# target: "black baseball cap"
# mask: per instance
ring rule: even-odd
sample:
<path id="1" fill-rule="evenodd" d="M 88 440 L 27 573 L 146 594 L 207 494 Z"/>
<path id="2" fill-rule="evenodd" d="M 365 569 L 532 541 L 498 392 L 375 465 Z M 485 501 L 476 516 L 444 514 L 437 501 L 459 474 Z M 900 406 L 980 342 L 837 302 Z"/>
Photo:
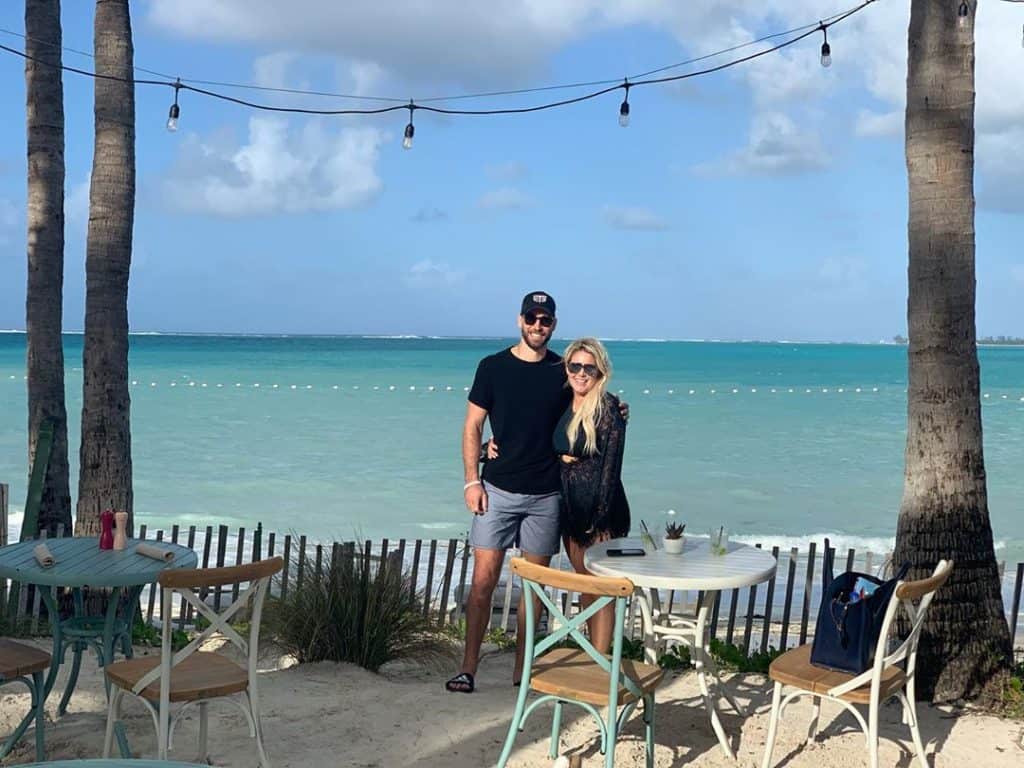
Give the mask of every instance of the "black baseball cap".
<path id="1" fill-rule="evenodd" d="M 542 310 L 554 317 L 556 312 L 556 305 L 555 301 L 551 295 L 542 291 L 535 291 L 527 294 L 523 297 L 520 314 L 523 315 L 532 310 Z"/>

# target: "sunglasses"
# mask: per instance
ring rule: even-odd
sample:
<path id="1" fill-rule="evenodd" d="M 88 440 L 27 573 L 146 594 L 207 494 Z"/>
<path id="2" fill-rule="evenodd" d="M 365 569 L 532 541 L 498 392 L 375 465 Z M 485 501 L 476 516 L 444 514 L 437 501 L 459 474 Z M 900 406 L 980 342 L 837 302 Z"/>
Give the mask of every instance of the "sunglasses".
<path id="1" fill-rule="evenodd" d="M 554 322 L 554 318 L 550 315 L 531 312 L 527 312 L 523 317 L 525 325 L 531 326 L 538 322 L 539 322 L 542 327 L 549 328 L 553 326 Z"/>
<path id="2" fill-rule="evenodd" d="M 601 372 L 596 365 L 590 364 L 585 364 L 577 362 L 569 362 L 567 366 L 568 371 L 573 374 L 579 374 L 581 371 L 591 378 L 599 378 L 602 376 Z"/>

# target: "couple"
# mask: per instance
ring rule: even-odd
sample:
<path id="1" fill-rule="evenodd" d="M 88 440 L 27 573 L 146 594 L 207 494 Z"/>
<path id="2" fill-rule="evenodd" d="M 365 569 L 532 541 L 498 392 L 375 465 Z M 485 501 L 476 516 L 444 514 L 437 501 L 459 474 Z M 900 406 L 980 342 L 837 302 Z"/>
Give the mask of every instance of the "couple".
<path id="1" fill-rule="evenodd" d="M 461 671 L 445 684 L 448 691 L 473 693 L 482 640 L 490 618 L 493 592 L 501 573 L 507 548 L 517 545 L 528 561 L 546 566 L 559 550 L 562 538 L 575 571 L 584 573 L 584 550 L 598 540 L 627 535 L 630 525 L 629 509 L 620 479 L 627 407 L 606 389 L 612 371 L 608 355 L 599 340 L 585 338 L 570 343 L 564 359 L 547 349 L 557 323 L 554 298 L 543 291 L 525 295 L 518 320 L 521 338 L 516 345 L 481 360 L 468 399 L 462 446 L 465 475 L 464 497 L 467 507 L 474 515 L 469 539 L 475 551 L 472 583 L 466 609 L 466 643 Z M 610 647 L 614 618 L 608 606 L 589 621 L 590 641 L 603 653 Z M 484 420 L 489 418 L 493 437 L 482 478 L 478 470 Z M 523 663 L 523 644 L 518 641 L 512 682 L 518 685 Z M 525 635 L 525 604 L 521 599 L 517 615 L 519 640 Z M 582 597 L 585 608 L 594 598 Z"/>

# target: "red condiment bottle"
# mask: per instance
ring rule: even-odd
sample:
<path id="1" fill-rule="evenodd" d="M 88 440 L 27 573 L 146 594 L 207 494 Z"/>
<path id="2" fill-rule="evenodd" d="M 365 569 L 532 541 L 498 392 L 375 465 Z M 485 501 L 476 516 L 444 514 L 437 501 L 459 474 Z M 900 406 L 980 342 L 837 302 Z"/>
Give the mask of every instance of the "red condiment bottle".
<path id="1" fill-rule="evenodd" d="M 114 513 L 110 510 L 106 510 L 101 513 L 100 518 L 101 531 L 99 539 L 99 548 L 102 550 L 108 550 L 113 549 L 114 535 L 113 531 L 114 521 Z"/>

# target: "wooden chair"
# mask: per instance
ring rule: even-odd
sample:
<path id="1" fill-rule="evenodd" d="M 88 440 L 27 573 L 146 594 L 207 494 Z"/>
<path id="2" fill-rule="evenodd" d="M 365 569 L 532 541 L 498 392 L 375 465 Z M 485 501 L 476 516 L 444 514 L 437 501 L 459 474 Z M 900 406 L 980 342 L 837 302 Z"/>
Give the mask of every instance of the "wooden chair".
<path id="1" fill-rule="evenodd" d="M 872 668 L 857 676 L 821 668 L 810 664 L 811 645 L 806 644 L 793 649 L 778 657 L 770 666 L 769 674 L 774 683 L 772 710 L 762 768 L 770 768 L 778 724 L 782 711 L 793 699 L 807 695 L 813 696 L 813 711 L 808 741 L 816 737 L 821 697 L 838 702 L 854 715 L 866 736 L 870 768 L 878 768 L 878 720 L 880 704 L 896 695 L 904 709 L 904 720 L 909 726 L 921 768 L 929 768 L 919 730 L 915 706 L 915 678 L 918 644 L 925 615 L 935 593 L 947 580 L 952 570 L 952 561 L 939 561 L 931 577 L 916 581 L 899 583 L 885 613 Z M 893 653 L 887 653 L 890 627 L 901 605 L 910 620 L 911 632 Z M 867 722 L 855 705 L 866 705 L 869 709 Z"/>
<path id="2" fill-rule="evenodd" d="M 0 639 L 0 686 L 18 681 L 28 687 L 31 694 L 31 706 L 30 711 L 0 749 L 0 757 L 6 756 L 21 737 L 34 718 L 35 724 L 35 748 L 37 761 L 44 761 L 44 714 L 45 686 L 43 672 L 51 665 L 51 654 L 33 647 L 6 639 Z"/>
<path id="3" fill-rule="evenodd" d="M 259 632 L 263 604 L 272 578 L 284 567 L 282 558 L 277 557 L 246 565 L 207 569 L 169 570 L 162 572 L 158 580 L 161 590 L 162 647 L 160 657 L 142 657 L 110 664 L 104 672 L 112 685 L 104 746 L 104 757 L 110 757 L 115 725 L 119 721 L 121 701 L 126 692 L 138 697 L 150 711 L 158 736 L 158 758 L 165 761 L 172 744 L 174 727 L 190 706 L 198 704 L 200 713 L 199 756 L 196 762 L 206 763 L 207 753 L 207 704 L 210 699 L 226 697 L 240 707 L 248 722 L 251 736 L 255 738 L 261 767 L 271 766 L 264 750 L 256 672 Z M 210 624 L 182 649 L 173 653 L 171 646 L 172 623 L 170 619 L 173 595 L 177 594 Z M 247 583 L 235 600 L 218 614 L 199 598 L 194 590 Z M 248 666 L 243 666 L 217 652 L 198 650 L 216 632 L 245 654 Z M 251 604 L 248 639 L 244 639 L 228 622 Z M 171 719 L 171 703 L 182 704 Z"/>
<path id="4" fill-rule="evenodd" d="M 621 659 L 627 598 L 634 592 L 634 585 L 628 579 L 599 577 L 565 572 L 530 563 L 523 558 L 512 558 L 512 571 L 522 578 L 526 599 L 525 661 L 522 680 L 513 717 L 497 768 L 504 768 L 510 756 L 516 735 L 523 727 L 528 716 L 543 703 L 554 701 L 550 756 L 557 758 L 563 704 L 574 703 L 594 716 L 601 734 L 600 750 L 605 756 L 606 768 L 614 767 L 614 750 L 619 733 L 638 703 L 642 701 L 646 735 L 647 768 L 653 767 L 654 729 L 654 693 L 665 672 L 656 666 Z M 599 653 L 581 631 L 590 617 L 611 602 L 615 604 L 615 624 L 611 657 Z M 597 597 L 590 606 L 572 618 L 567 617 L 544 591 L 545 585 Z M 533 595 L 549 610 L 549 627 L 556 624 L 560 627 L 538 642 L 535 636 L 537 624 Z M 567 636 L 575 640 L 579 648 L 554 648 Z M 542 695 L 527 706 L 527 697 L 530 689 Z M 607 719 L 603 719 L 597 707 L 607 707 Z"/>

